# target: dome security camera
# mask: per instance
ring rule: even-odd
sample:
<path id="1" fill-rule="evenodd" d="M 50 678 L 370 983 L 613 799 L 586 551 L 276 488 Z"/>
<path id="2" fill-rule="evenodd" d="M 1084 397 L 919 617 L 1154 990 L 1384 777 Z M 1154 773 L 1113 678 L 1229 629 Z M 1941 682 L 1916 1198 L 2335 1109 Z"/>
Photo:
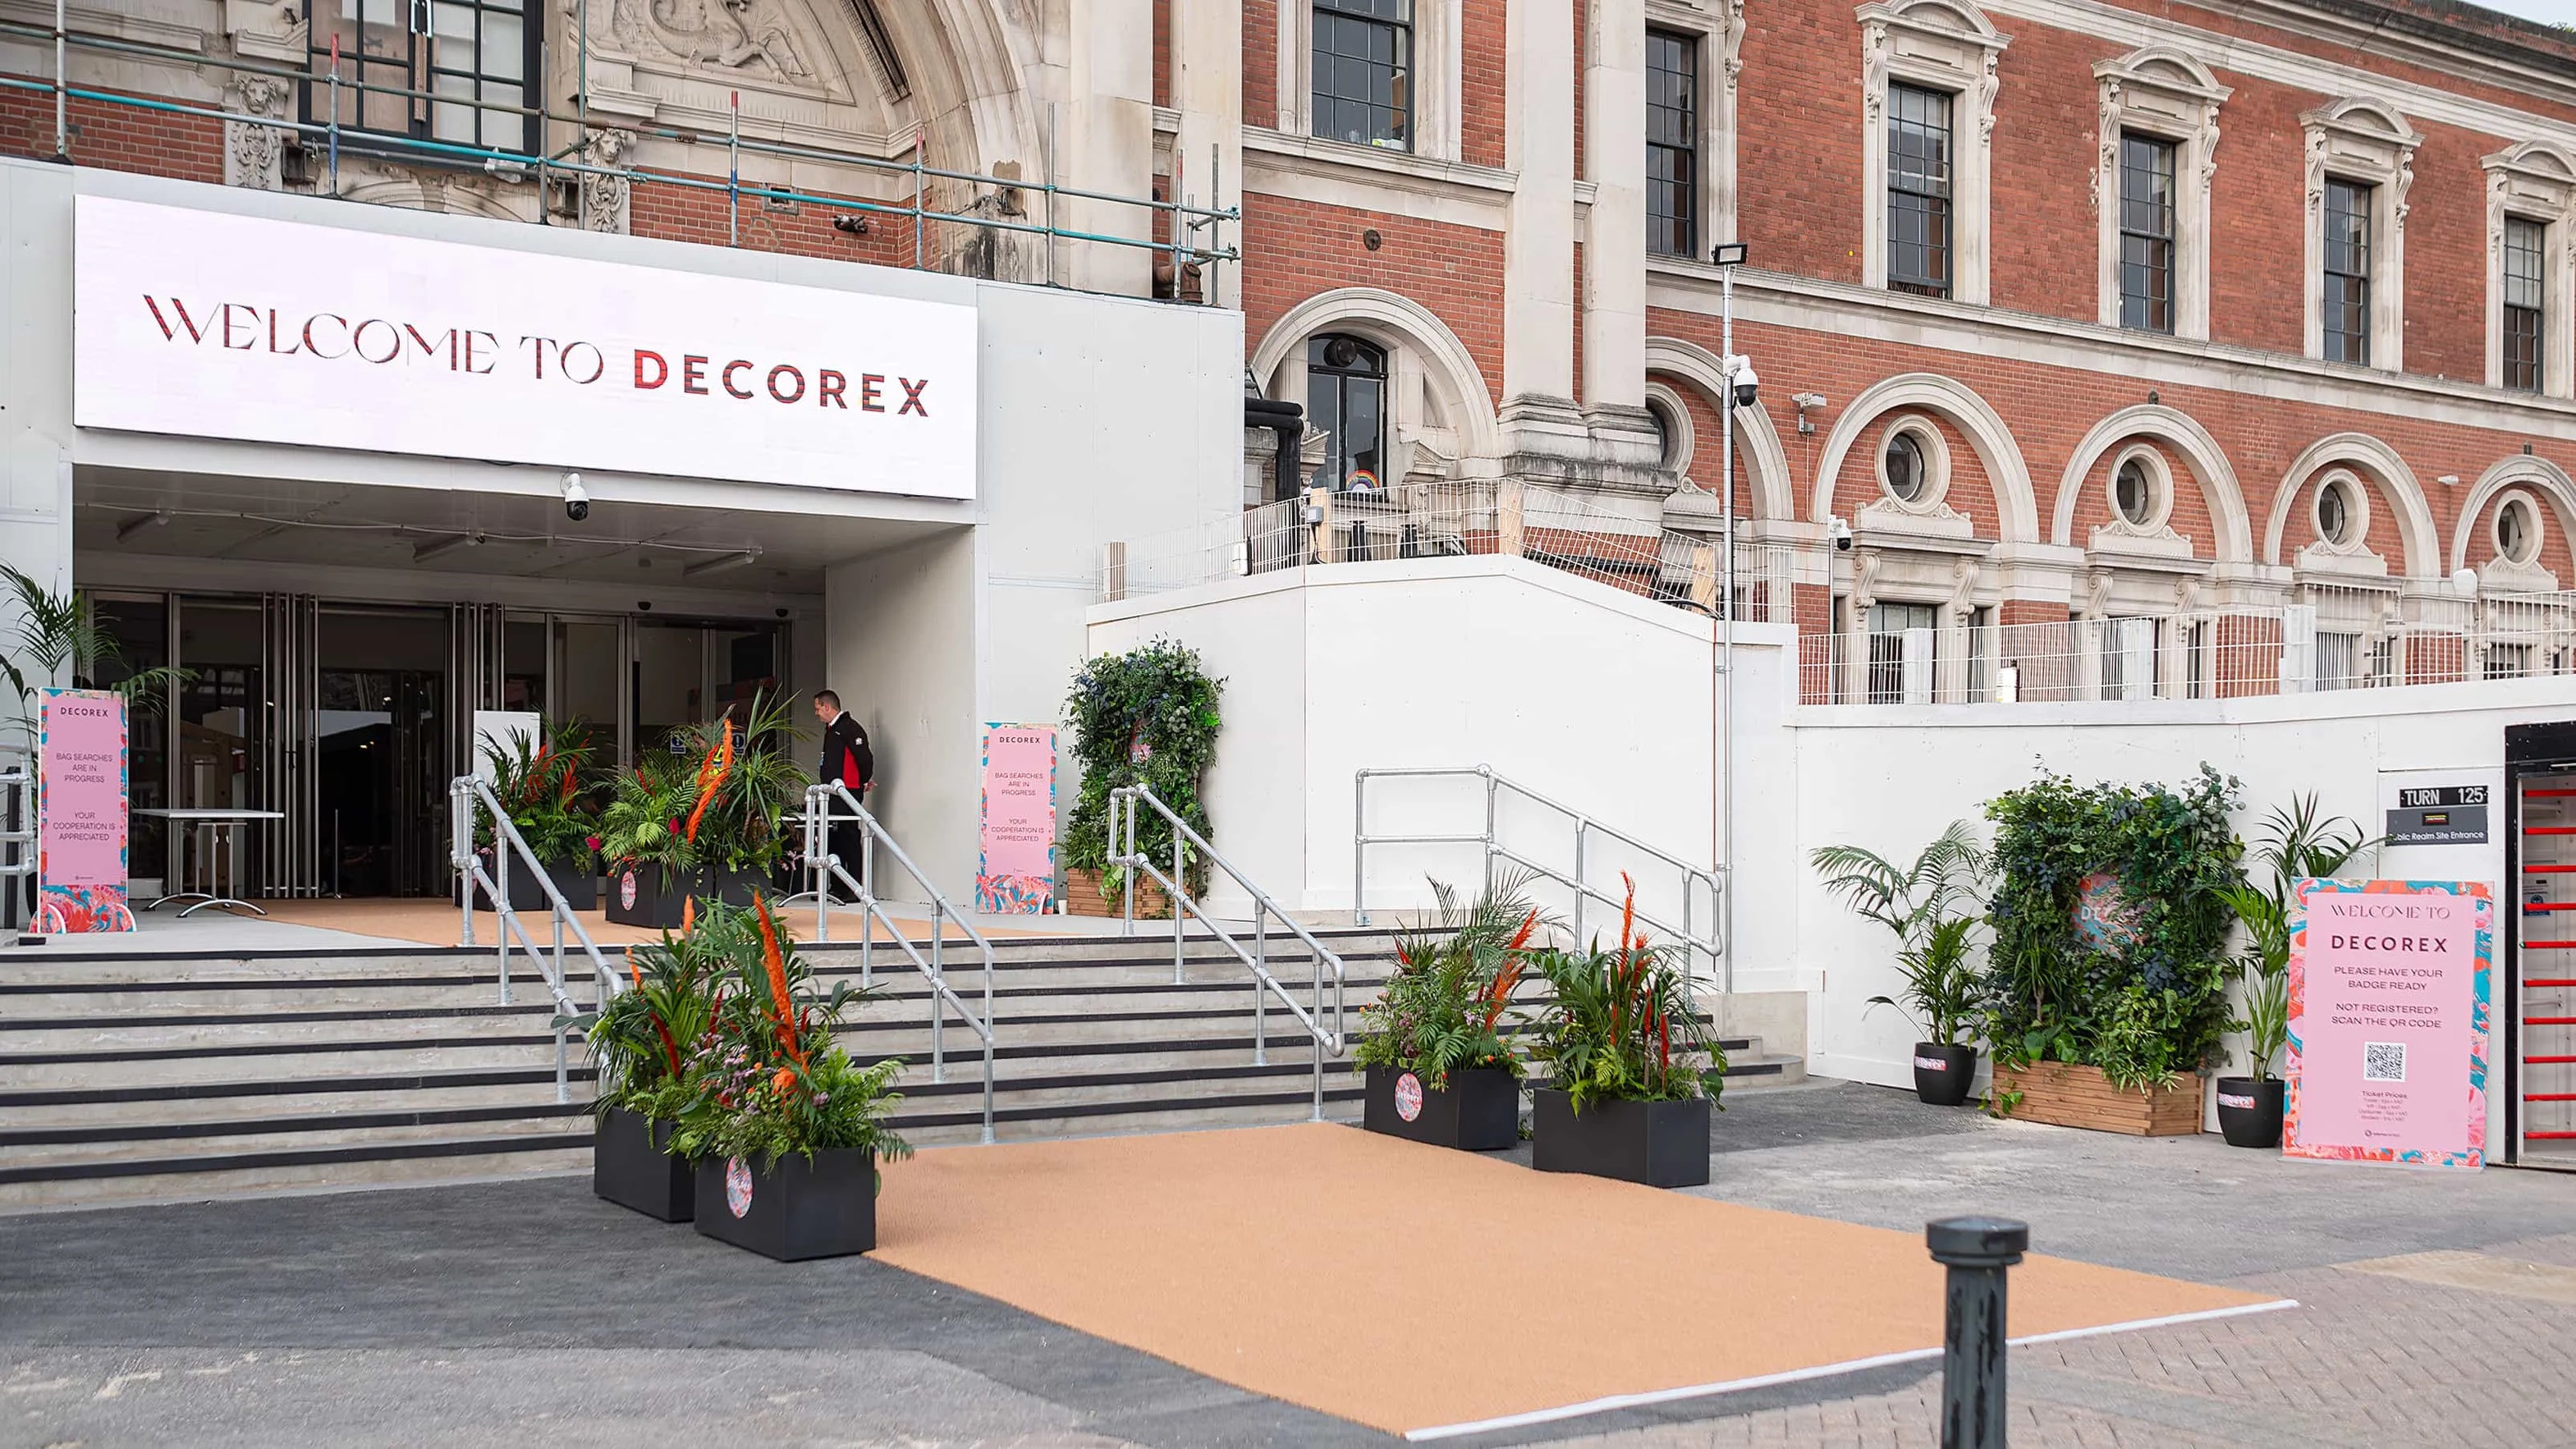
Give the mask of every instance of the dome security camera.
<path id="1" fill-rule="evenodd" d="M 1834 549 L 1839 552 L 1848 552 L 1854 547 L 1854 538 L 1852 530 L 1847 521 L 1838 516 L 1829 520 L 1828 530 Z"/>
<path id="2" fill-rule="evenodd" d="M 1740 408 L 1754 407 L 1758 394 L 1759 377 L 1749 358 L 1739 356 L 1728 360 L 1732 363 L 1730 370 L 1733 380 L 1734 404 Z"/>
<path id="3" fill-rule="evenodd" d="M 591 501 L 578 472 L 568 472 L 562 477 L 561 490 L 567 516 L 572 521 L 577 523 L 585 521 L 589 515 Z"/>

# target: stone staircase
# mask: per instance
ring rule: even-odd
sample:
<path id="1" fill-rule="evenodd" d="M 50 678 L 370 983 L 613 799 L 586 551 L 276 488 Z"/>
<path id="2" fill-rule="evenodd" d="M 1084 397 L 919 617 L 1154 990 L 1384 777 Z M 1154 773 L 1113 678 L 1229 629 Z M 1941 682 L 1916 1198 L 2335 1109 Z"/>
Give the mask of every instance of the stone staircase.
<path id="1" fill-rule="evenodd" d="M 499 1004 L 491 952 L 398 947 L 226 957 L 12 953 L 0 962 L 0 1210 L 290 1188 L 335 1188 L 587 1168 L 592 1080 L 576 1038 L 568 1050 L 569 1102 L 557 1102 L 552 1001 L 519 960 L 512 1005 Z M 1000 1140 L 1302 1120 L 1312 1112 L 1314 1045 L 1284 1009 L 1270 1003 L 1266 1063 L 1254 1065 L 1251 977 L 1219 943 L 1191 940 L 1178 986 L 1167 936 L 997 939 L 995 1121 Z M 946 1080 L 931 1079 L 928 985 L 897 948 L 874 951 L 876 997 L 850 1013 L 840 1039 L 858 1060 L 906 1060 L 897 1126 L 918 1145 L 977 1141 L 981 1122 L 981 1041 L 952 1014 L 944 1033 Z M 1383 930 L 1318 931 L 1345 963 L 1352 1023 L 1391 965 L 1393 942 Z M 1727 1042 L 1734 1081 L 1796 1080 L 1803 1064 L 1743 1037 Z M 1355 1121 L 1361 1088 L 1346 1059 L 1326 1059 L 1325 1115 Z M 803 947 L 824 981 L 859 977 L 856 945 Z M 950 950 L 951 986 L 981 1009 L 981 961 Z M 1285 981 L 1306 980 L 1305 957 L 1283 951 L 1271 969 Z"/>

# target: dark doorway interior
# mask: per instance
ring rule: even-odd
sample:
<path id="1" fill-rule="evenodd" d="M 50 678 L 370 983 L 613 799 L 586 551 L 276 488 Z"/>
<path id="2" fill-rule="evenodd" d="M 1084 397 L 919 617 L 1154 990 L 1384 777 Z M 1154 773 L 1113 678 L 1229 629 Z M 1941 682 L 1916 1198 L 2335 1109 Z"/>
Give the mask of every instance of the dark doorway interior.
<path id="1" fill-rule="evenodd" d="M 320 821 L 325 891 L 350 896 L 418 896 L 444 894 L 449 876 L 447 787 L 453 777 L 448 617 L 444 611 L 326 608 L 320 613 L 317 710 Z"/>

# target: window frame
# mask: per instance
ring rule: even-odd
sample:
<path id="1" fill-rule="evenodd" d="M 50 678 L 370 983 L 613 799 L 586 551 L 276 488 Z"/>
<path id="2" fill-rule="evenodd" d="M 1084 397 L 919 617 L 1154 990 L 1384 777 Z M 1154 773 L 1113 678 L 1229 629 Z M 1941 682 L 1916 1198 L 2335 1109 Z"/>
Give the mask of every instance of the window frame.
<path id="1" fill-rule="evenodd" d="M 1889 158 L 1885 200 L 1887 223 L 1886 287 L 1913 295 L 1946 298 L 1954 296 L 1958 285 L 1956 200 L 1958 161 L 1956 122 L 1959 98 L 1955 93 L 1906 81 L 1892 81 L 1887 88 L 1886 122 Z M 1899 127 L 1910 127 L 1938 140 L 1940 168 L 1937 175 L 1902 164 Z M 1925 262 L 1920 270 L 1909 271 L 1900 266 L 1899 257 L 1919 244 L 1908 241 L 1896 218 L 1909 207 L 1925 218 L 1919 250 Z M 1926 114 L 1919 121 L 1903 114 L 1918 97 Z"/>
<path id="2" fill-rule="evenodd" d="M 1898 84 L 1951 95 L 1950 282 L 1948 300 L 1984 306 L 1991 298 L 1992 137 L 2001 52 L 2010 44 L 1971 0 L 1872 0 L 1858 9 L 1863 45 L 1863 141 L 1861 283 L 1870 289 L 1890 291 L 1891 223 L 1890 87 Z"/>
<path id="3" fill-rule="evenodd" d="M 2540 220 L 2508 214 L 2501 230 L 2501 385 L 2509 390 L 2541 394 L 2548 374 L 2545 343 L 2548 327 L 2546 261 L 2548 223 Z M 2517 301 L 2517 286 L 2528 287 L 2528 302 Z"/>
<path id="4" fill-rule="evenodd" d="M 1315 406 L 1315 389 L 1320 381 L 1330 380 L 1336 394 L 1331 427 L 1318 429 L 1327 433 L 1326 458 L 1318 477 L 1330 470 L 1329 491 L 1346 492 L 1354 451 L 1348 447 L 1347 418 L 1351 382 L 1369 381 L 1377 383 L 1375 452 L 1379 463 L 1374 475 L 1379 489 L 1394 486 L 1386 466 L 1392 434 L 1390 411 L 1393 402 L 1396 360 L 1392 349 L 1352 331 L 1320 331 L 1307 340 L 1305 366 L 1307 415 L 1311 425 L 1321 412 Z M 1375 357 L 1375 371 L 1356 366 L 1335 366 L 1325 359 L 1331 343 L 1345 339 L 1359 348 L 1361 357 Z"/>
<path id="5" fill-rule="evenodd" d="M 1416 25 L 1418 7 L 1415 0 L 1384 0 L 1402 12 L 1400 19 L 1374 14 L 1378 0 L 1307 0 L 1310 10 L 1308 89 L 1309 131 L 1320 139 L 1413 155 L 1418 150 L 1420 130 Z M 1344 25 L 1367 31 L 1385 31 L 1392 39 L 1392 58 L 1388 63 L 1389 94 L 1397 98 L 1383 106 L 1368 97 L 1323 92 L 1324 68 L 1320 63 L 1328 33 Z M 1372 136 L 1363 140 L 1322 130 L 1325 101 L 1375 112 L 1381 109 L 1393 114 L 1401 145 Z M 1336 61 L 1365 66 L 1377 65 L 1374 57 L 1349 55 L 1337 50 L 1332 53 Z M 1328 27 L 1323 20 L 1329 14 L 1336 24 Z"/>
<path id="6" fill-rule="evenodd" d="M 2170 139 L 2148 132 L 2131 130 L 2119 134 L 2117 180 L 2114 192 L 2120 247 L 2120 325 L 2125 329 L 2175 335 L 2178 325 L 2179 186 L 2177 181 L 2182 149 Z M 2161 181 L 2164 193 L 2160 206 L 2151 198 L 2132 198 L 2131 179 L 2140 176 Z M 2131 291 L 2130 280 L 2142 273 L 2162 280 L 2161 297 L 2150 291 Z M 2132 165 L 2133 147 L 2163 161 L 2162 169 Z M 2141 211 L 2161 210 L 2160 229 L 2143 228 L 2136 223 Z M 2133 251 L 2149 252 L 2153 260 L 2133 260 Z M 2160 304 L 2161 320 L 2154 314 Z"/>
<path id="7" fill-rule="evenodd" d="M 2394 107 L 2372 98 L 2344 97 L 2300 117 L 2306 139 L 2305 281 L 2305 356 L 2331 362 L 2326 347 L 2327 204 L 2332 183 L 2370 187 L 2368 222 L 2366 361 L 2354 364 L 2390 373 L 2404 370 L 2404 241 L 2413 156 L 2423 139 Z"/>
<path id="8" fill-rule="evenodd" d="M 524 0 L 514 9 L 486 0 L 385 0 L 403 21 L 402 87 L 421 95 L 394 95 L 354 90 L 348 83 L 367 75 L 367 62 L 347 48 L 342 51 L 338 130 L 342 151 L 398 158 L 425 165 L 480 169 L 481 159 L 414 147 L 404 142 L 429 141 L 516 156 L 539 155 L 539 130 L 545 80 L 541 67 L 543 33 L 551 12 L 535 0 Z M 332 26 L 306 28 L 307 77 L 299 86 L 299 118 L 306 125 L 327 126 L 333 121 L 333 87 L 330 83 Z M 521 32 L 517 55 L 520 74 L 515 81 L 481 72 L 483 17 L 488 14 L 517 17 Z M 437 12 L 462 8 L 474 14 L 476 27 L 473 71 L 440 64 Z M 481 93 L 469 99 L 445 99 L 434 94 L 440 77 L 467 76 L 479 91 L 496 84 L 516 84 L 517 96 L 503 103 Z M 474 121 L 474 139 L 466 142 L 438 135 L 440 110 L 461 106 Z M 530 113 L 496 118 L 519 123 L 516 137 L 485 138 L 486 107 L 495 104 L 515 105 Z M 371 100 L 403 109 L 403 129 L 364 123 Z M 374 61 L 379 68 L 392 69 L 397 63 L 389 57 Z"/>
<path id="9" fill-rule="evenodd" d="M 2374 256 L 2379 248 L 2374 235 L 2379 187 L 2371 182 L 2330 175 L 2326 178 L 2322 207 L 2323 230 L 2318 284 L 2321 288 L 2319 357 L 2327 361 L 2370 367 L 2374 332 Z M 2358 241 L 2338 240 L 2338 220 L 2351 223 Z M 2337 325 L 2347 317 L 2357 315 L 2357 328 Z"/>
<path id="10" fill-rule="evenodd" d="M 1707 37 L 1704 33 L 1650 23 L 1646 29 L 1645 66 L 1647 254 L 1696 260 L 1708 234 L 1705 179 L 1707 111 L 1703 58 Z M 1681 112 L 1678 133 L 1684 141 L 1658 140 L 1657 113 L 1677 110 L 1657 100 L 1659 76 L 1680 75 L 1684 82 L 1679 91 L 1688 100 Z M 1658 43 L 1677 49 L 1688 69 L 1678 72 L 1658 66 Z M 1657 176 L 1655 163 L 1659 151 L 1679 157 L 1679 179 Z M 1678 218 L 1658 211 L 1658 199 L 1669 191 L 1677 191 L 1684 205 Z M 1678 246 L 1660 245 L 1676 222 L 1682 230 Z"/>
<path id="11" fill-rule="evenodd" d="M 2218 112 L 2232 94 L 2199 59 L 2170 46 L 2149 46 L 2093 66 L 2098 92 L 2098 147 L 2092 183 L 2098 233 L 2099 324 L 2124 329 L 2123 249 L 2120 178 L 2123 138 L 2149 137 L 2174 147 L 2174 201 L 2170 336 L 2203 342 L 2209 338 L 2212 193 L 2220 135 Z"/>
<path id="12" fill-rule="evenodd" d="M 2569 229 L 2576 217 L 2576 154 L 2548 142 L 2531 141 L 2481 159 L 2487 175 L 2487 356 L 2484 382 L 2489 386 L 2525 395 L 2576 398 L 2576 328 L 2570 328 L 2570 303 L 2576 301 L 2576 256 L 2569 253 Z M 2536 387 L 2516 386 L 2507 256 L 2510 235 L 2517 222 L 2539 228 L 2538 280 L 2540 284 Z"/>
<path id="13" fill-rule="evenodd" d="M 1355 146 L 1315 132 L 1312 88 L 1315 5 L 1309 0 L 1283 0 L 1276 10 L 1276 113 L 1246 113 L 1246 125 L 1274 125 L 1279 133 L 1324 147 L 1347 148 L 1362 155 L 1409 156 L 1452 162 L 1464 158 L 1460 99 L 1464 85 L 1462 50 L 1457 30 L 1462 18 L 1454 5 L 1443 0 L 1413 0 L 1412 31 L 1414 121 L 1409 152 L 1399 152 L 1390 147 Z"/>

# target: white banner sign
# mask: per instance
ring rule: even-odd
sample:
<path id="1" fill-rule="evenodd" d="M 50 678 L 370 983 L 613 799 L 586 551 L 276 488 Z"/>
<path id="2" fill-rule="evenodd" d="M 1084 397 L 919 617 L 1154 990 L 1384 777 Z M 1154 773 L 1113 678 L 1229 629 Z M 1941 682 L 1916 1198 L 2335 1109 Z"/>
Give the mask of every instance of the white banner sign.
<path id="1" fill-rule="evenodd" d="M 84 196 L 77 199 L 74 419 L 77 426 L 957 499 L 976 496 L 976 314 L 969 307 L 634 266 Z"/>

